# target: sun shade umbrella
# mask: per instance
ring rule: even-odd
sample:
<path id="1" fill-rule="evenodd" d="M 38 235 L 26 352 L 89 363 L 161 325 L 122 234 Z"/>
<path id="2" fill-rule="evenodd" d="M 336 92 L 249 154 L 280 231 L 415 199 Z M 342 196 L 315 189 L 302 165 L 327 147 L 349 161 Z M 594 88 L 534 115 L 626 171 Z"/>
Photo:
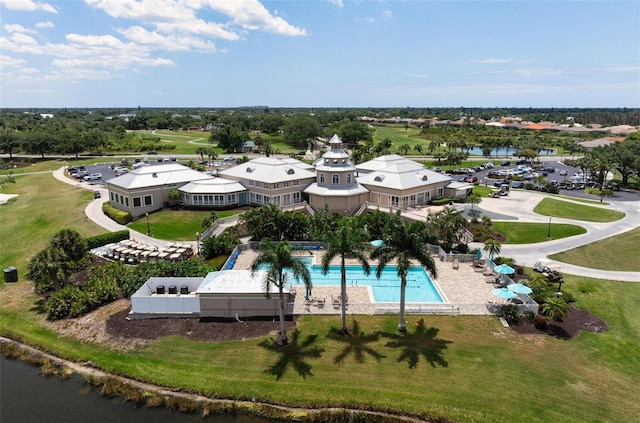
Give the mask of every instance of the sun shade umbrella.
<path id="1" fill-rule="evenodd" d="M 520 283 L 516 283 L 512 284 L 508 284 L 507 289 L 517 294 L 531 294 L 533 290 L 529 287 Z"/>
<path id="2" fill-rule="evenodd" d="M 384 244 L 383 240 L 376 240 L 369 242 L 375 247 L 380 247 L 384 245 Z"/>
<path id="3" fill-rule="evenodd" d="M 511 274 L 515 273 L 515 269 L 506 264 L 502 264 L 498 266 L 497 266 L 493 269 L 496 273 L 501 274 Z"/>
<path id="4" fill-rule="evenodd" d="M 516 298 L 517 294 L 513 292 L 506 288 L 496 288 L 491 291 L 493 295 L 503 299 L 511 299 Z"/>

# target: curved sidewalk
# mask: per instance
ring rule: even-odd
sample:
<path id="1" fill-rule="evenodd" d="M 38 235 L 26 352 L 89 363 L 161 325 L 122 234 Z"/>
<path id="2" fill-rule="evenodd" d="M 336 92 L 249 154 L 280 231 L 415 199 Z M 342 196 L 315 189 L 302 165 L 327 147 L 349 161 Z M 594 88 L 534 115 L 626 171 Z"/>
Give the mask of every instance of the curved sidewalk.
<path id="1" fill-rule="evenodd" d="M 516 264 L 531 267 L 540 258 L 547 258 L 551 255 L 629 231 L 640 226 L 640 201 L 610 202 L 610 207 L 626 214 L 622 220 L 606 223 L 582 222 L 578 223 L 588 231 L 584 234 L 536 244 L 502 245 L 501 253 L 510 256 L 517 257 Z M 525 222 L 549 222 L 549 218 L 533 212 L 533 208 L 546 195 L 533 192 L 524 192 L 512 191 L 509 196 L 497 199 L 485 198 L 477 209 L 510 217 L 510 219 Z M 133 239 L 151 245 L 162 246 L 170 241 L 160 240 L 130 229 L 113 221 L 102 212 L 102 204 L 108 200 L 108 193 L 105 188 L 68 178 L 64 174 L 64 166 L 52 172 L 53 176 L 60 181 L 82 188 L 101 192 L 101 197 L 89 203 L 85 209 L 86 216 L 100 226 L 110 231 L 129 230 Z M 580 276 L 629 282 L 640 282 L 640 272 L 626 272 L 602 270 L 578 266 L 551 260 L 553 262 L 561 265 L 564 273 Z M 565 223 L 576 224 L 574 220 L 552 218 L 552 223 Z M 482 248 L 482 243 L 470 243 L 471 248 Z M 196 242 L 190 242 L 194 247 Z"/>

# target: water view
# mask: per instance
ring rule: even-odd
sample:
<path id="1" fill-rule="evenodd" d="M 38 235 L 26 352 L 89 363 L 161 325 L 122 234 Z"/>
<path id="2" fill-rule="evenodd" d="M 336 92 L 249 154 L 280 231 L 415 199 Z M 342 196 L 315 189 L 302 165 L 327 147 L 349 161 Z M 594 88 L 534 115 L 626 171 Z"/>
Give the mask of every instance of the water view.
<path id="1" fill-rule="evenodd" d="M 487 157 L 507 157 L 513 156 L 517 153 L 518 149 L 516 148 L 511 147 L 507 148 L 500 148 L 496 149 L 494 148 L 490 150 L 490 155 Z M 475 147 L 464 151 L 466 151 L 471 155 L 484 156 L 482 147 Z M 540 156 L 546 156 L 555 155 L 557 151 L 554 149 L 550 150 L 541 150 L 539 153 Z"/>

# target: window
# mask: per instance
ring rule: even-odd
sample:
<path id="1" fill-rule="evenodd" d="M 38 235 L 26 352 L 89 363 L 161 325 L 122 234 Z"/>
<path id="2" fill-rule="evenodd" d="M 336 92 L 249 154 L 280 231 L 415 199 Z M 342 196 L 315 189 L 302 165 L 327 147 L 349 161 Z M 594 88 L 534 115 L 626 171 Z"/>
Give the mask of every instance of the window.
<path id="1" fill-rule="evenodd" d="M 227 197 L 227 204 L 237 204 L 237 197 L 235 193 L 231 194 L 228 194 Z"/>
<path id="2" fill-rule="evenodd" d="M 249 198 L 251 203 L 255 203 L 257 202 L 255 193 L 251 192 Z"/>
<path id="3" fill-rule="evenodd" d="M 280 205 L 280 196 L 273 196 L 272 199 L 274 204 L 279 205 Z"/>
<path id="4" fill-rule="evenodd" d="M 350 184 L 352 181 L 352 176 L 349 172 L 349 174 L 347 174 L 346 180 L 347 184 Z"/>
<path id="5" fill-rule="evenodd" d="M 224 195 L 214 195 L 213 198 L 214 201 L 213 202 L 214 205 L 224 205 Z"/>
<path id="6" fill-rule="evenodd" d="M 125 206 L 128 207 L 129 207 L 129 198 L 127 197 L 125 197 Z"/>
<path id="7" fill-rule="evenodd" d="M 111 201 L 115 201 L 115 197 L 113 192 L 110 192 L 110 197 Z"/>
<path id="8" fill-rule="evenodd" d="M 293 201 L 296 203 L 301 202 L 301 194 L 300 192 L 296 192 L 294 193 L 293 194 Z"/>
<path id="9" fill-rule="evenodd" d="M 320 175 L 320 183 L 322 183 L 322 185 L 325 181 L 325 176 L 322 172 Z"/>
<path id="10" fill-rule="evenodd" d="M 439 188 L 438 189 L 438 197 L 442 197 L 443 195 L 443 188 L 441 187 Z"/>
<path id="11" fill-rule="evenodd" d="M 153 205 L 152 196 L 150 195 L 146 195 L 148 196 L 144 196 L 144 204 L 145 206 L 149 206 Z"/>
<path id="12" fill-rule="evenodd" d="M 397 196 L 391 196 L 391 205 L 395 207 L 397 207 L 399 203 L 399 197 Z"/>
<path id="13" fill-rule="evenodd" d="M 249 180 L 249 185 L 252 186 L 254 185 L 254 181 L 253 180 Z"/>
<path id="14" fill-rule="evenodd" d="M 332 184 L 339 184 L 339 175 L 335 174 L 333 175 L 332 176 Z"/>
<path id="15" fill-rule="evenodd" d="M 299 183 L 299 181 L 297 180 L 294 181 L 294 186 L 297 186 Z"/>
<path id="16" fill-rule="evenodd" d="M 285 181 L 284 183 L 284 187 L 289 187 L 290 183 L 289 181 Z"/>
<path id="17" fill-rule="evenodd" d="M 133 200 L 133 206 L 134 208 L 141 207 L 142 203 L 142 201 L 141 197 L 134 197 Z"/>
<path id="18" fill-rule="evenodd" d="M 277 183 L 276 182 L 273 186 L 273 189 L 278 189 L 279 188 L 279 184 Z"/>
<path id="19" fill-rule="evenodd" d="M 416 195 L 414 194 L 413 193 L 410 197 L 410 203 L 411 205 L 415 205 L 416 203 Z"/>
<path id="20" fill-rule="evenodd" d="M 403 196 L 402 199 L 402 207 L 405 208 L 408 206 L 408 200 L 409 200 L 407 196 Z"/>
<path id="21" fill-rule="evenodd" d="M 283 200 L 283 204 L 290 204 L 291 202 L 291 194 L 285 194 Z"/>

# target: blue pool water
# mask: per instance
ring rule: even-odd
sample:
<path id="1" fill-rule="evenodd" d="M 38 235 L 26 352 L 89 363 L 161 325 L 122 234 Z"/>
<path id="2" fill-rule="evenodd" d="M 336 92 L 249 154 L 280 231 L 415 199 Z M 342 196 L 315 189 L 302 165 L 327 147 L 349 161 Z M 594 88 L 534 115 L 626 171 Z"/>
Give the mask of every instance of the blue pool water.
<path id="1" fill-rule="evenodd" d="M 380 279 L 376 278 L 376 266 L 371 266 L 371 272 L 369 276 L 365 275 L 360 265 L 346 266 L 347 286 L 364 286 L 368 285 L 372 287 L 375 302 L 400 302 L 400 278 L 397 274 L 397 267 L 388 265 L 383 271 Z M 407 277 L 407 284 L 405 294 L 405 302 L 444 302 L 441 296 L 424 268 L 415 266 L 409 269 Z M 339 265 L 329 267 L 329 271 L 326 275 L 322 274 L 321 265 L 311 265 L 311 260 L 304 260 L 310 270 L 313 286 L 324 285 L 340 286 L 341 270 Z M 300 284 L 294 278 L 292 284 Z"/>

